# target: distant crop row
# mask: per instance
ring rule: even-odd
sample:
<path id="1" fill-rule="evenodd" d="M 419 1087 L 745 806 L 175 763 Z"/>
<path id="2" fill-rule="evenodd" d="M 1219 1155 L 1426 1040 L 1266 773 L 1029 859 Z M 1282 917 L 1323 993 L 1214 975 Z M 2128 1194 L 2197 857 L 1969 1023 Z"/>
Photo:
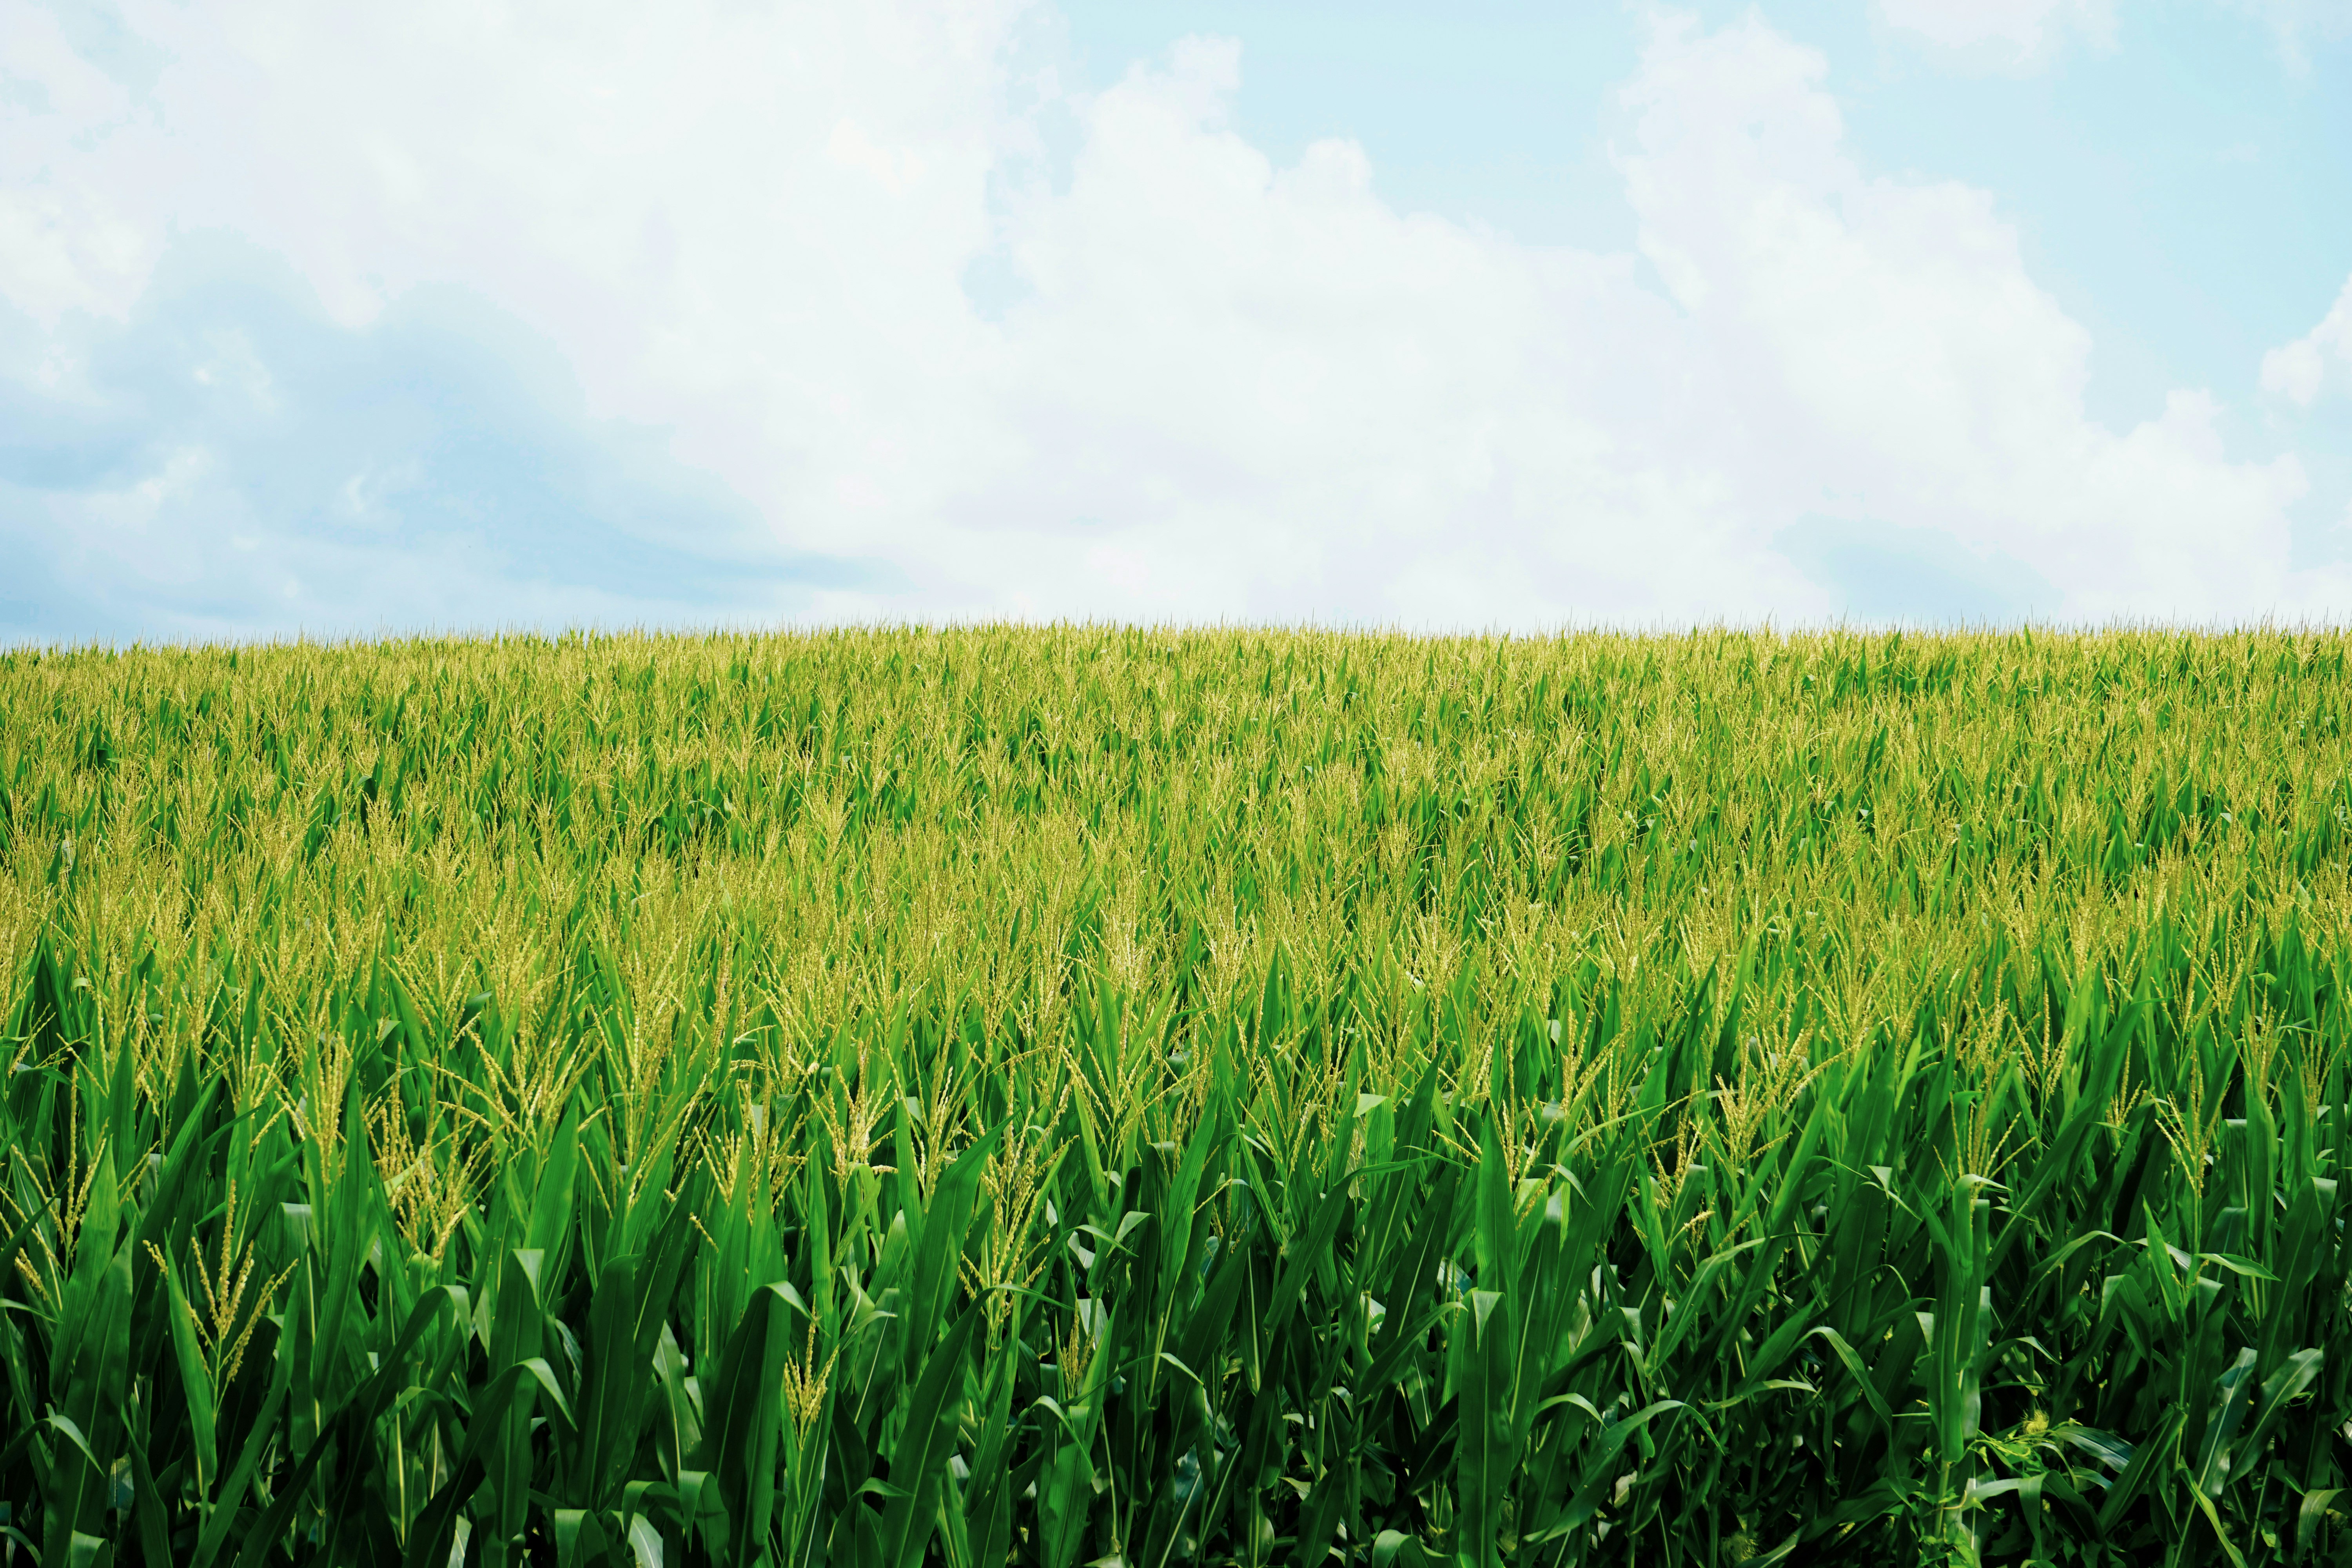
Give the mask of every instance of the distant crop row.
<path id="1" fill-rule="evenodd" d="M 1046 1565 L 2323 1562 L 2352 1552 L 2352 1193 L 2338 1194 L 2352 1096 L 2352 756 L 2344 636 L 2282 633 L 1466 638 L 1055 628 L 0 654 L 0 1542 L 39 1564 Z"/>

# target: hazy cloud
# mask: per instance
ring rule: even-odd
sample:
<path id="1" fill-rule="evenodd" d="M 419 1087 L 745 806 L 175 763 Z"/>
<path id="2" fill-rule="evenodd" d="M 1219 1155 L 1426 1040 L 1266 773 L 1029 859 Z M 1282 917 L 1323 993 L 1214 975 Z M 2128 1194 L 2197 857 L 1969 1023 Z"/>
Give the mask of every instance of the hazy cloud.
<path id="1" fill-rule="evenodd" d="M 528 328 L 460 288 L 436 284 L 409 290 L 364 328 L 335 324 L 286 263 L 235 237 L 210 234 L 183 238 L 169 250 L 125 323 L 79 315 L 47 342 L 48 362 L 75 367 L 69 395 L 33 376 L 0 378 L 0 549 L 23 574 L 0 598 L 0 628 L 23 637 L 230 635 L 257 626 L 324 631 L 759 616 L 806 610 L 823 589 L 887 585 L 889 569 L 792 556 L 779 548 L 757 509 L 711 476 L 677 464 L 659 432 L 587 418 L 565 359 Z M 30 318 L 0 305 L 0 347 L 30 346 L 40 335 Z"/>
<path id="2" fill-rule="evenodd" d="M 2098 47 L 2112 47 L 2116 35 L 2114 0 L 1875 0 L 1878 14 L 1888 25 L 1939 48 L 1950 50 L 2000 70 L 2022 71 L 2046 65 L 2064 40 L 2075 36 Z"/>

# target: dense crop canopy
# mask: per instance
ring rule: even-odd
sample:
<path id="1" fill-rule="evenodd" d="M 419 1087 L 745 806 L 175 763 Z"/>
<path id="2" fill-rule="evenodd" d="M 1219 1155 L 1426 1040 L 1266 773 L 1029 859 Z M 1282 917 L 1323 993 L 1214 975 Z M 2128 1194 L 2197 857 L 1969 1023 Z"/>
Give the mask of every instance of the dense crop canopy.
<path id="1" fill-rule="evenodd" d="M 1073 1564 L 1776 1563 L 2284 1561 L 2339 1551 L 2352 1410 L 2342 1152 L 2352 1107 L 2352 773 L 2343 637 L 2287 634 L 1472 639 L 1069 628 L 0 654 L 0 1525 L 40 1563 Z"/>

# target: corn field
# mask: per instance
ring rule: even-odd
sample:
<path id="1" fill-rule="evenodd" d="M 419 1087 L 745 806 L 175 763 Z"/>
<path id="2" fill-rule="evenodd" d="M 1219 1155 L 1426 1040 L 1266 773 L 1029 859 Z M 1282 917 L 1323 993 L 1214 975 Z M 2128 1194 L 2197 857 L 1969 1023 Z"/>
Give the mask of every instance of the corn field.
<path id="1" fill-rule="evenodd" d="M 2352 1342 L 2341 1163 L 2352 1106 L 2352 758 L 2344 636 L 2285 632 L 1485 637 L 1060 627 L 0 652 L 0 1552 L 20 1564 L 1037 1565 L 1323 1564 L 2265 1563 L 2351 1558 Z"/>

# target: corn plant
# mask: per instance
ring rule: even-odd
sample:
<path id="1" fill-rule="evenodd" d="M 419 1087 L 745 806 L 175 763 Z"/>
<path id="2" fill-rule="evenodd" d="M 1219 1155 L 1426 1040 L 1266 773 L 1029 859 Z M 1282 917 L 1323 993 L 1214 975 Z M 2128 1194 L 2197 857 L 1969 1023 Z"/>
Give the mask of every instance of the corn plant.
<path id="1" fill-rule="evenodd" d="M 2329 633 L 1699 634 L 1517 639 L 1072 627 L 5 652 L 0 671 L 0 1551 L 23 1563 L 998 1565 L 2341 1562 L 2352 1369 L 2338 1147 L 2352 1105 L 2352 745 L 2343 732 L 2347 638 Z"/>

